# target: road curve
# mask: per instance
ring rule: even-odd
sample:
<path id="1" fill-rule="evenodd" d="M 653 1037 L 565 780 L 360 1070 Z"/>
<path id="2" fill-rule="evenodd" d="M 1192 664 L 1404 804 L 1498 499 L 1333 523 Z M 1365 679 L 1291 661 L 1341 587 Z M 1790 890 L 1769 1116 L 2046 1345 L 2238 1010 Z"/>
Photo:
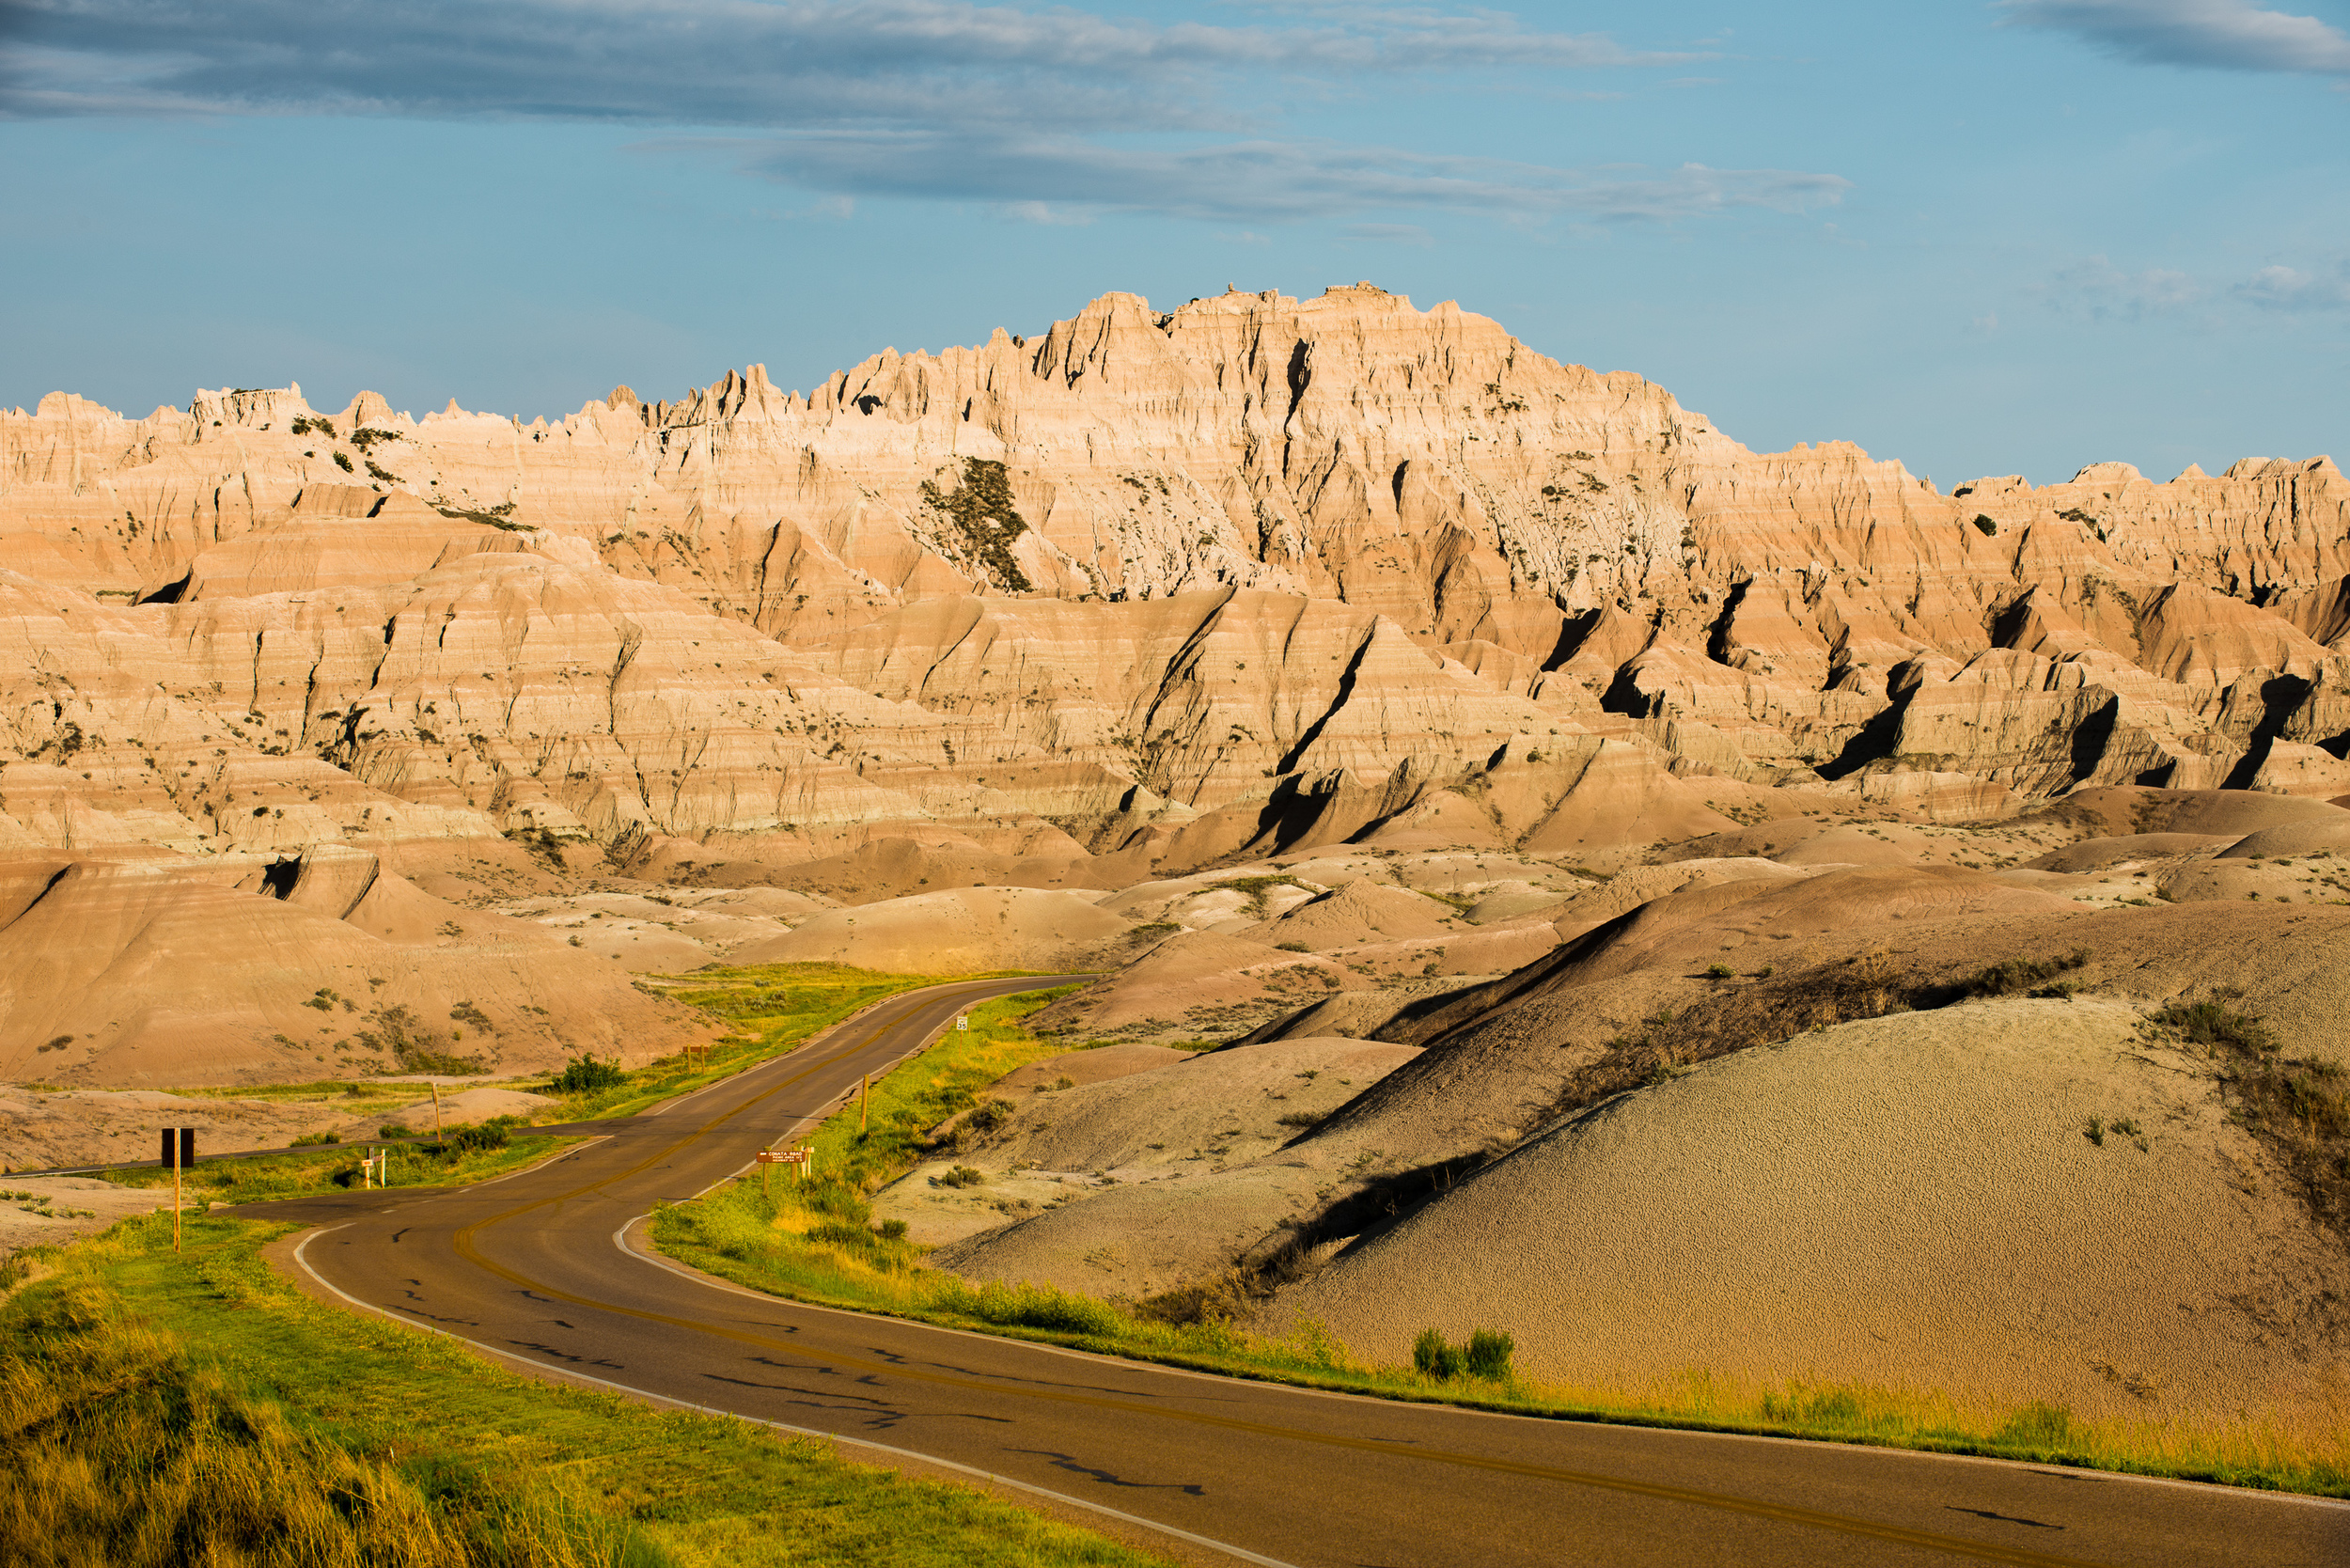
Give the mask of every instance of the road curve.
<path id="1" fill-rule="evenodd" d="M 1498 1416 L 1223 1379 L 789 1302 L 702 1279 L 650 1256 L 631 1231 L 656 1202 L 691 1198 L 744 1168 L 755 1150 L 813 1124 L 838 1105 L 862 1076 L 913 1053 L 973 1002 L 1038 987 L 1032 979 L 954 983 L 893 997 L 812 1044 L 698 1091 L 545 1166 L 479 1187 L 366 1192 L 243 1207 L 235 1213 L 323 1227 L 300 1247 L 301 1265 L 353 1305 L 454 1335 L 504 1356 L 619 1388 L 971 1468 L 1253 1560 L 1306 1568 L 1595 1565 L 2235 1564 L 2339 1568 L 2350 1561 L 2350 1506 L 2226 1489 L 1894 1450 Z"/>

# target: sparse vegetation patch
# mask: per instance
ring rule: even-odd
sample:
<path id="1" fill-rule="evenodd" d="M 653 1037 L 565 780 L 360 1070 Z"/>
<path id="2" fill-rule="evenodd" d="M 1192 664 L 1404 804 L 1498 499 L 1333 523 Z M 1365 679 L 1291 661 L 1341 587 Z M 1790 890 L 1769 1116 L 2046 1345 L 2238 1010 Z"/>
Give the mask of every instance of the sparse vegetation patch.
<path id="1" fill-rule="evenodd" d="M 920 494 L 927 509 L 950 528 L 963 556 L 982 565 L 998 588 L 1020 592 L 1033 591 L 1033 585 L 1011 553 L 1011 544 L 1029 527 L 1014 505 L 1004 463 L 966 457 L 962 475 L 951 491 L 944 491 L 933 481 L 924 481 Z"/>

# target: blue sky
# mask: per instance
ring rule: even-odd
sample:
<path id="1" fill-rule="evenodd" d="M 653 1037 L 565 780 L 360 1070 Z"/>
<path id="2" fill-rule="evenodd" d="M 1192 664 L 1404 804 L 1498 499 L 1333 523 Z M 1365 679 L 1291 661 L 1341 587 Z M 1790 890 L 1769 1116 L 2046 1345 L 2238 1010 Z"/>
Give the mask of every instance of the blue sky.
<path id="1" fill-rule="evenodd" d="M 1169 306 L 1233 285 L 1305 293 L 1357 279 L 1491 314 L 1544 353 L 1651 377 L 1757 449 L 1845 437 L 1949 485 L 1986 472 L 2060 479 L 2084 463 L 2121 458 L 2164 478 L 2184 465 L 2350 448 L 2350 0 L 2040 0 L 1455 8 L 1442 5 L 970 6 L 907 0 L 0 0 L 0 259 L 12 305 L 0 325 L 0 405 L 66 387 L 138 414 L 205 386 L 301 384 L 321 406 L 372 387 L 400 406 L 560 415 L 620 381 L 660 398 L 756 360 L 800 387 L 887 345 L 908 351 L 1036 330 L 1115 288 Z"/>

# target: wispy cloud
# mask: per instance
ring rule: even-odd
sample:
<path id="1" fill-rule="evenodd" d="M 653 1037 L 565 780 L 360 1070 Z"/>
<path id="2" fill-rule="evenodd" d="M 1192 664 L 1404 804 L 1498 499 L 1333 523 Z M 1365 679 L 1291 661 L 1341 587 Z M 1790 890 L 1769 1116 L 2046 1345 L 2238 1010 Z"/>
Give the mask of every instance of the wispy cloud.
<path id="1" fill-rule="evenodd" d="M 1752 208 L 1792 213 L 1837 202 L 1850 183 L 1837 176 L 1778 170 L 1723 170 L 1694 165 L 1663 171 L 1633 166 L 1574 169 L 1326 142 L 1251 140 L 1169 150 L 1114 147 L 1073 136 L 853 133 L 682 143 L 728 152 L 747 171 L 807 187 L 866 194 L 1009 203 L 1024 201 L 1158 212 L 1227 221 L 1340 217 L 1372 209 L 1434 208 L 1522 216 L 1571 214 L 1592 220 L 1670 221 Z"/>
<path id="2" fill-rule="evenodd" d="M 2266 267 L 2230 290 L 2235 297 L 2266 309 L 2295 313 L 2322 310 L 2350 309 L 2350 259 L 2344 259 L 2328 273 L 2310 273 L 2280 265 Z"/>
<path id="3" fill-rule="evenodd" d="M 2156 268 L 2129 273 L 2100 254 L 2064 268 L 2030 291 L 2054 309 L 2098 319 L 2135 321 L 2174 313 L 2205 300 L 2211 292 L 2207 286 L 2185 272 Z"/>
<path id="4" fill-rule="evenodd" d="M 1357 224 L 1349 226 L 1342 230 L 1342 238 L 1352 241 L 1383 243 L 1394 243 L 1424 248 L 1434 246 L 1434 235 L 1424 226 L 1408 224 Z"/>
<path id="5" fill-rule="evenodd" d="M 2265 8 L 2247 0 L 1999 0 L 2006 24 L 2070 32 L 2132 62 L 2222 70 L 2350 75 L 2350 36 L 2315 17 Z"/>
<path id="6" fill-rule="evenodd" d="M 2058 312 L 2101 320 L 2140 321 L 2214 307 L 2198 313 L 2217 321 L 2216 308 L 2232 302 L 2273 312 L 2293 313 L 2350 309 L 2350 257 L 2305 270 L 2283 264 L 2266 266 L 2247 278 L 2232 282 L 2169 269 L 2125 270 L 2100 255 L 2063 267 L 2026 291 Z"/>
<path id="7" fill-rule="evenodd" d="M 1104 211 L 1142 211 L 1222 221 L 1384 215 L 1379 209 L 1475 210 L 1522 220 L 1558 212 L 1596 219 L 1665 221 L 1745 210 L 1794 212 L 1837 201 L 1847 183 L 1833 175 L 1775 170 L 1568 168 L 1269 135 L 1267 110 L 1285 87 L 1359 93 L 1367 81 L 1451 73 L 1559 89 L 1578 72 L 1684 70 L 1713 54 L 1631 50 L 1604 35 L 1529 28 L 1506 12 L 1426 6 L 1257 5 L 1246 25 L 1160 24 L 1073 10 L 901 0 L 0 0 L 0 31 L 12 44 L 0 89 L 0 118 L 247 114 L 591 120 L 733 135 L 661 135 L 653 146 L 720 148 L 748 173 L 842 197 L 892 196 L 976 201 L 1015 222 L 1081 223 Z"/>
<path id="8" fill-rule="evenodd" d="M 1059 8 L 1034 10 L 924 0 L 0 0 L 0 28 L 16 46 L 0 105 L 15 116 L 176 112 L 346 113 L 624 119 L 678 125 L 796 127 L 914 118 L 1055 126 L 1179 127 L 1227 117 L 1200 106 L 1201 92 L 1218 73 L 1260 70 L 1339 75 L 1510 67 L 1552 71 L 1678 65 L 1705 55 L 1627 51 L 1604 36 L 1528 30 L 1505 13 L 1448 14 L 1368 8 L 1288 26 L 1157 25 Z"/>

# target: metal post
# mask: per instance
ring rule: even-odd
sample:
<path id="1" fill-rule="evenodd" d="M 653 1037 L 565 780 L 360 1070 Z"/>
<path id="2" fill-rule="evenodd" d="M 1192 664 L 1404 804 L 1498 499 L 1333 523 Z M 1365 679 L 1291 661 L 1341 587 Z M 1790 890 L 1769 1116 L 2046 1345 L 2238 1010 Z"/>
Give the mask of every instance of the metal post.
<path id="1" fill-rule="evenodd" d="M 171 1129 L 165 1129 L 164 1135 L 167 1156 L 173 1171 L 174 1249 L 177 1254 L 182 1248 L 182 1170 L 194 1166 L 196 1154 L 196 1129 L 189 1127 L 178 1128 L 176 1140 Z"/>

